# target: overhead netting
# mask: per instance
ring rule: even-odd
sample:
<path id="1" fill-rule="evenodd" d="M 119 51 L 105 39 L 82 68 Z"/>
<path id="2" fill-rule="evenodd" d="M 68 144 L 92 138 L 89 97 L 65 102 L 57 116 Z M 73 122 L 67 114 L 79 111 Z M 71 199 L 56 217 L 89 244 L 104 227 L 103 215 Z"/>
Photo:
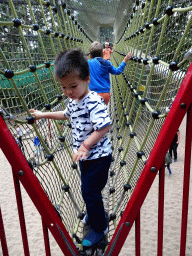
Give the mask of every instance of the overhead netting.
<path id="1" fill-rule="evenodd" d="M 127 64 L 123 74 L 111 77 L 111 98 L 109 109 L 112 121 L 110 136 L 113 146 L 113 158 L 108 183 L 103 193 L 106 209 L 110 217 L 108 237 L 110 241 L 142 170 L 167 115 L 166 109 L 174 99 L 188 68 L 191 44 L 192 7 L 189 1 L 182 0 L 176 1 L 127 1 L 123 0 L 119 1 L 111 0 L 102 1 L 82 0 L 66 1 L 34 1 L 3 0 L 0 4 L 0 40 L 1 46 L 0 53 L 0 100 L 1 111 L 9 128 L 47 195 L 60 216 L 69 233 L 75 241 L 75 235 L 82 239 L 82 228 L 81 219 L 86 210 L 81 194 L 80 174 L 78 164 L 72 162 L 73 151 L 72 147 L 71 124 L 66 121 L 39 120 L 35 123 L 28 110 L 33 108 L 45 111 L 64 110 L 68 100 L 63 94 L 53 75 L 53 62 L 57 54 L 62 50 L 77 47 L 82 49 L 85 54 L 89 53 L 90 43 L 95 40 L 99 40 L 99 27 L 113 27 L 115 40 L 112 61 L 115 66 L 120 64 L 127 52 L 132 52 L 132 58 Z"/>

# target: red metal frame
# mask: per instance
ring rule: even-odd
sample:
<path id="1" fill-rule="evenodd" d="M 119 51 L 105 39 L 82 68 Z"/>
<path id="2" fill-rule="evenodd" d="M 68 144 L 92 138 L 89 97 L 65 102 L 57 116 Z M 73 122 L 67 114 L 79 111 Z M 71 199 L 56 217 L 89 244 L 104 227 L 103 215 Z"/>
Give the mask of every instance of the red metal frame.
<path id="1" fill-rule="evenodd" d="M 113 255 L 114 256 L 119 255 L 119 253 L 133 224 L 153 182 L 158 171 L 162 165 L 164 161 L 166 152 L 167 152 L 172 141 L 189 107 L 192 102 L 192 63 L 188 70 L 180 88 L 170 110 L 153 148 L 134 190 L 130 199 L 126 207 L 118 225 L 110 243 L 107 250 L 105 255 L 109 256 Z M 161 256 L 161 247 L 159 243 L 158 252 Z M 113 249 L 113 242 L 115 242 L 115 246 Z M 155 167 L 155 173 L 153 171 Z"/>
<path id="2" fill-rule="evenodd" d="M 135 221 L 135 254 L 136 256 L 140 256 L 140 211 L 139 211 Z"/>
<path id="3" fill-rule="evenodd" d="M 0 237 L 1 243 L 3 254 L 4 256 L 8 256 L 9 255 L 7 245 L 5 233 L 3 222 L 3 220 L 1 210 L 1 206 L 0 209 Z"/>
<path id="4" fill-rule="evenodd" d="M 160 170 L 159 181 L 158 240 L 157 254 L 160 256 L 163 252 L 163 224 L 164 202 L 164 169 L 163 165 L 166 153 L 188 109 L 185 154 L 183 196 L 182 217 L 180 255 L 185 255 L 188 211 L 189 188 L 190 170 L 191 157 L 192 123 L 191 112 L 192 96 L 192 63 L 185 77 L 163 126 L 143 170 L 125 210 L 109 245 L 105 255 L 112 256 L 118 255 L 133 224 L 136 220 L 136 234 L 135 239 L 136 251 L 136 255 L 140 256 L 140 210 L 143 203 L 154 180 L 158 170 Z M 27 162 L 1 116 L 0 117 L 0 146 L 12 167 L 16 193 L 24 249 L 25 255 L 30 255 L 27 238 L 27 234 L 24 217 L 20 187 L 20 181 L 33 202 L 42 217 L 42 221 L 45 245 L 46 256 L 51 255 L 50 250 L 48 232 L 49 228 L 61 249 L 65 255 L 78 255 L 78 251 L 62 222 L 33 172 Z M 4 256 L 8 254 L 2 217 L 0 210 L 0 222 L 1 240 Z"/>
<path id="5" fill-rule="evenodd" d="M 13 171 L 13 176 L 14 182 L 15 192 L 17 204 L 18 212 L 20 223 L 21 232 L 23 244 L 24 252 L 25 256 L 30 256 L 28 241 L 27 237 L 27 233 L 25 221 L 23 206 L 21 193 L 20 184 L 18 179 L 14 172 Z"/>
<path id="6" fill-rule="evenodd" d="M 42 223 L 44 238 L 45 248 L 46 256 L 51 256 L 51 253 L 49 239 L 48 230 L 46 225 L 43 221 L 42 219 Z"/>
<path id="7" fill-rule="evenodd" d="M 185 255 L 186 244 L 187 228 L 188 208 L 189 193 L 190 175 L 191 156 L 191 152 L 192 132 L 192 128 L 191 130 L 192 124 L 192 116 L 191 118 L 192 112 L 192 106 L 190 106 L 187 113 L 187 123 L 186 132 L 185 151 L 184 171 L 183 191 L 182 211 L 182 215 L 181 234 L 180 253 L 181 256 Z"/>
<path id="8" fill-rule="evenodd" d="M 157 250 L 158 254 L 156 255 L 161 256 L 163 255 L 163 229 L 164 211 L 164 192 L 165 174 L 165 165 L 162 165 L 164 166 L 160 168 L 159 173 L 159 194 L 158 211 L 158 246 Z"/>
<path id="9" fill-rule="evenodd" d="M 12 167 L 13 175 L 15 183 L 15 188 L 19 190 L 19 183 L 20 181 L 33 202 L 42 217 L 44 223 L 51 232 L 64 254 L 69 256 L 74 255 L 79 255 L 76 247 L 55 210 L 43 189 L 42 188 L 38 180 L 29 166 L 27 161 L 22 153 L 19 148 L 15 140 L 6 125 L 2 117 L 0 115 L 0 135 L 1 139 L 0 142 L 0 146 L 4 154 L 8 160 Z M 22 233 L 25 255 L 29 255 L 27 242 L 27 235 L 25 229 L 25 224 L 21 223 L 24 216 L 22 207 L 21 202 L 22 202 L 18 192 L 16 196 L 19 208 L 20 222 Z"/>

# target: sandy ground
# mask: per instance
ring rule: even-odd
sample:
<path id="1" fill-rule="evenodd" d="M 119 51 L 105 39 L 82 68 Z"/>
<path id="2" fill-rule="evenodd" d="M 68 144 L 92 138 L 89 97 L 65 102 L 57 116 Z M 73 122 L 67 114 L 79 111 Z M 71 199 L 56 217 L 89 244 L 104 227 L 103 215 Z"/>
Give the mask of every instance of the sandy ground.
<path id="1" fill-rule="evenodd" d="M 185 136 L 185 119 L 180 128 L 181 135 L 180 142 L 178 149 L 178 162 L 174 162 L 171 164 L 172 176 L 168 176 L 168 171 L 166 168 L 165 177 L 165 198 L 164 221 L 164 244 L 163 255 L 168 256 L 172 256 L 179 255 L 181 226 L 182 197 L 183 179 L 183 171 Z M 20 256 L 24 255 L 20 230 L 13 184 L 12 171 L 10 166 L 1 150 L 0 152 L 0 203 L 2 212 L 8 247 L 10 256 Z M 141 210 L 141 255 L 146 256 L 157 255 L 157 232 L 158 200 L 158 184 L 159 176 L 157 175 L 143 206 Z M 30 251 L 30 255 L 35 256 L 40 256 L 45 255 L 41 224 L 41 217 L 33 205 L 30 199 L 21 186 L 25 214 L 29 245 Z M 135 246 L 134 225 L 119 255 L 122 256 L 130 256 L 135 255 Z M 188 228 L 186 254 L 188 256 L 192 256 L 192 209 L 191 192 L 190 190 L 189 207 Z M 63 255 L 50 233 L 50 240 L 52 255 L 55 256 L 59 256 Z M 0 256 L 2 256 L 2 250 L 0 246 Z"/>

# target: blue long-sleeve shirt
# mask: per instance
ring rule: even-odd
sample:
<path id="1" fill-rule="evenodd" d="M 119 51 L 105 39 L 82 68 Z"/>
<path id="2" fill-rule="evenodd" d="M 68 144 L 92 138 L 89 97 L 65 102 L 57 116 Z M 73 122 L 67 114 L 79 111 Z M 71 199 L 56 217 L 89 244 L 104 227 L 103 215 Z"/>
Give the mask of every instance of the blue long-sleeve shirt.
<path id="1" fill-rule="evenodd" d="M 115 67 L 107 60 L 105 60 L 100 57 L 98 57 L 88 60 L 89 67 L 90 71 L 90 78 L 89 89 L 98 93 L 109 93 L 110 91 L 110 82 L 109 73 L 118 75 L 122 73 L 126 65 L 126 62 L 123 61 L 119 66 L 120 67 Z"/>

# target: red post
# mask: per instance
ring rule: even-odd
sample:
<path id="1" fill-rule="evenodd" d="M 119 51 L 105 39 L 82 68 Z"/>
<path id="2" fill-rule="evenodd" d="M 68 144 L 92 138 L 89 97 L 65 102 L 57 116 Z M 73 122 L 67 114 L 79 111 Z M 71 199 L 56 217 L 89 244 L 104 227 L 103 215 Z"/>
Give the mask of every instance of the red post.
<path id="1" fill-rule="evenodd" d="M 158 243 L 157 254 L 158 256 L 162 256 L 163 254 L 163 232 L 164 214 L 164 194 L 165 176 L 165 165 L 164 165 L 160 168 L 159 173 L 159 193 L 158 210 Z"/>
<path id="2" fill-rule="evenodd" d="M 26 227 L 24 214 L 23 207 L 21 192 L 20 187 L 19 181 L 17 177 L 16 178 L 14 171 L 13 173 L 14 184 L 15 190 L 16 198 L 18 210 L 19 217 L 20 223 L 21 232 L 23 244 L 24 252 L 25 256 L 30 256 L 28 241 L 27 236 L 27 232 Z"/>
<path id="3" fill-rule="evenodd" d="M 5 233 L 3 221 L 1 210 L 1 206 L 0 209 L 0 235 L 1 243 L 3 254 L 3 256 L 9 256 L 7 245 Z"/>
<path id="4" fill-rule="evenodd" d="M 180 256 L 184 256 L 185 255 L 186 245 L 187 228 L 188 210 L 189 193 L 190 177 L 191 154 L 191 150 L 192 132 L 192 110 L 192 106 L 189 107 L 187 114 L 186 134 L 185 149 L 185 153 L 184 168 L 184 172 L 183 191 L 182 212 L 182 217 L 181 232 L 180 251 Z"/>
<path id="5" fill-rule="evenodd" d="M 44 237 L 45 248 L 46 256 L 51 256 L 50 245 L 48 231 L 47 227 L 42 218 L 42 225 Z"/>
<path id="6" fill-rule="evenodd" d="M 140 256 L 140 211 L 139 211 L 135 221 L 135 254 L 136 256 Z"/>

